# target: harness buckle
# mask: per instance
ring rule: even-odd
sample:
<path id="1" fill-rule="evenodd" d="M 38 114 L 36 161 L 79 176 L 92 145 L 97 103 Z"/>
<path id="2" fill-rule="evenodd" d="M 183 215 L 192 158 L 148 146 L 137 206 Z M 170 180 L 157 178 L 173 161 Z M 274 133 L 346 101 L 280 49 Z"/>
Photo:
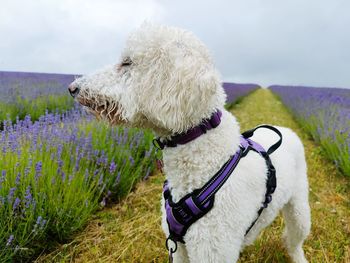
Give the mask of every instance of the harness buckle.
<path id="1" fill-rule="evenodd" d="M 157 150 L 163 150 L 165 146 L 165 144 L 161 142 L 162 141 L 158 138 L 156 138 L 152 140 L 152 142 L 154 146 Z"/>
<path id="2" fill-rule="evenodd" d="M 169 263 L 172 263 L 173 261 L 173 255 L 177 250 L 177 242 L 170 237 L 172 236 L 169 236 L 166 240 L 165 244 L 168 251 Z M 171 240 L 174 244 L 174 248 L 171 246 L 169 246 L 169 240 Z"/>

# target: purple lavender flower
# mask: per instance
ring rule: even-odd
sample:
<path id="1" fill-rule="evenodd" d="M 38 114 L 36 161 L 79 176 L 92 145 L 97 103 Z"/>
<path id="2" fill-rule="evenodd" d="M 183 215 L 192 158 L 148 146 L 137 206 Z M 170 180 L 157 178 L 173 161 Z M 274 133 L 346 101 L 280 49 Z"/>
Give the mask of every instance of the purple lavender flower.
<path id="1" fill-rule="evenodd" d="M 3 182 L 5 179 L 6 174 L 6 170 L 2 170 L 0 181 L 1 182 Z"/>
<path id="2" fill-rule="evenodd" d="M 61 178 L 63 182 L 65 181 L 66 177 L 65 171 L 64 173 L 62 170 L 61 174 Z"/>
<path id="3" fill-rule="evenodd" d="M 2 186 L 2 184 L 5 180 L 6 172 L 4 169 L 1 174 L 0 181 L 0 190 Z"/>
<path id="4" fill-rule="evenodd" d="M 42 220 L 42 216 L 38 216 L 37 221 L 36 219 L 36 224 L 39 225 L 40 225 Z"/>
<path id="5" fill-rule="evenodd" d="M 15 190 L 16 192 L 16 187 L 13 187 L 12 189 L 11 187 L 8 195 L 8 199 L 7 197 L 9 203 L 11 203 L 14 196 Z"/>
<path id="6" fill-rule="evenodd" d="M 109 170 L 110 174 L 113 174 L 115 171 L 117 167 L 114 161 L 113 160 L 110 164 Z"/>
<path id="7" fill-rule="evenodd" d="M 38 161 L 35 166 L 35 180 L 37 181 L 40 176 L 41 176 L 42 170 L 42 161 Z"/>
<path id="8" fill-rule="evenodd" d="M 20 205 L 21 201 L 17 196 L 13 204 L 13 211 L 15 211 L 18 207 Z"/>
<path id="9" fill-rule="evenodd" d="M 58 159 L 57 163 L 58 165 L 58 167 L 57 172 L 60 173 L 63 166 L 63 164 L 64 164 L 62 159 Z"/>
<path id="10" fill-rule="evenodd" d="M 19 172 L 16 177 L 15 184 L 17 187 L 19 185 L 21 177 L 21 173 Z"/>
<path id="11" fill-rule="evenodd" d="M 60 159 L 62 154 L 63 149 L 63 145 L 61 144 L 60 143 L 57 147 L 57 159 Z"/>
<path id="12" fill-rule="evenodd" d="M 25 193 L 25 208 L 29 208 L 29 207 L 32 203 L 33 202 L 33 198 L 31 192 L 31 188 L 32 187 L 28 186 Z"/>
<path id="13" fill-rule="evenodd" d="M 36 234 L 38 231 L 38 229 L 43 230 L 47 222 L 47 220 L 43 219 L 42 216 L 38 216 L 37 221 L 36 219 L 36 224 L 35 224 L 33 229 L 32 232 Z"/>
<path id="14" fill-rule="evenodd" d="M 31 168 L 28 167 L 24 168 L 24 176 L 26 179 L 29 173 L 30 169 Z"/>
<path id="15" fill-rule="evenodd" d="M 6 245 L 7 247 L 11 245 L 14 239 L 14 235 L 10 235 L 9 239 L 7 241 Z"/>
<path id="16" fill-rule="evenodd" d="M 115 186 L 119 184 L 121 176 L 121 172 L 119 171 L 116 177 L 116 179 L 114 185 Z"/>
<path id="17" fill-rule="evenodd" d="M 101 174 L 99 179 L 98 184 L 99 186 L 102 185 L 103 181 L 103 174 Z"/>

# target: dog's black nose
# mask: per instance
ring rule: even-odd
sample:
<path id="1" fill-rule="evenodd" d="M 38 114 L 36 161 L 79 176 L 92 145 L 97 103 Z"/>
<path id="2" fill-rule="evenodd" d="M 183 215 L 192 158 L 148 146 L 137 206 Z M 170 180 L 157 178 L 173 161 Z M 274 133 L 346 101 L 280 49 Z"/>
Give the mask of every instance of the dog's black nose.
<path id="1" fill-rule="evenodd" d="M 68 89 L 70 93 L 70 95 L 74 98 L 77 96 L 80 90 L 79 86 L 75 85 L 71 85 L 73 84 L 69 85 Z"/>

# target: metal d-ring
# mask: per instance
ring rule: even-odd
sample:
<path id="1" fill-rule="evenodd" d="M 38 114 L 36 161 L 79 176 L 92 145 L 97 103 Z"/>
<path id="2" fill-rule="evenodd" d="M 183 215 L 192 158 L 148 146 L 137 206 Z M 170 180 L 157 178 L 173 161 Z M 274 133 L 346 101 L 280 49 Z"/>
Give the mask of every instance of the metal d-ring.
<path id="1" fill-rule="evenodd" d="M 177 250 L 177 242 L 175 241 L 170 237 L 169 236 L 166 240 L 166 247 L 168 251 L 172 254 L 176 252 Z M 175 247 L 174 249 L 171 247 L 169 247 L 169 240 L 170 240 L 174 243 Z"/>
<path id="2" fill-rule="evenodd" d="M 177 250 L 177 242 L 175 241 L 169 236 L 166 240 L 166 247 L 168 251 L 168 253 L 169 263 L 173 263 L 173 255 Z M 170 239 L 175 245 L 175 246 L 174 250 L 171 246 L 170 248 L 168 243 Z"/>

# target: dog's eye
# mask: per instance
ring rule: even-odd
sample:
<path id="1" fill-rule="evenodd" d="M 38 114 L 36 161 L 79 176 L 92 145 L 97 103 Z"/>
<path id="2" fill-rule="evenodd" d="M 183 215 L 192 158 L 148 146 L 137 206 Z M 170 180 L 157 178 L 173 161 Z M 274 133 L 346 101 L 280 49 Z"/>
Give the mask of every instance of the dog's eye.
<path id="1" fill-rule="evenodd" d="M 132 59 L 131 61 L 130 57 L 128 57 L 124 59 L 123 60 L 120 65 L 122 67 L 131 66 L 132 64 Z"/>

